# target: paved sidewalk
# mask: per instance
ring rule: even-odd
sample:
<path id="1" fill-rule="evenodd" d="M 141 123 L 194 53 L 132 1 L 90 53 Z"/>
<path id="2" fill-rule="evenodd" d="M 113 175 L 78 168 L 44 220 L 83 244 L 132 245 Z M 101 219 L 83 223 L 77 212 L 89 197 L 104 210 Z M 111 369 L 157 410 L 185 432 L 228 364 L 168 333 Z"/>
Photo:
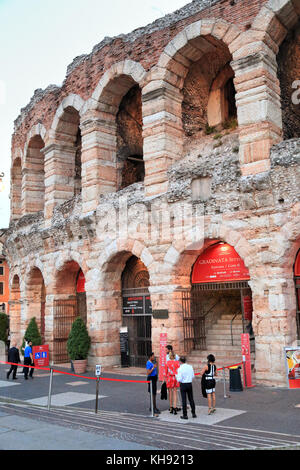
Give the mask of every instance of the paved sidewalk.
<path id="1" fill-rule="evenodd" d="M 1 403 L 0 405 L 0 450 L 99 450 L 126 450 L 130 451 L 139 450 L 155 450 L 152 447 L 115 438 L 83 431 L 76 429 L 63 427 L 45 422 L 14 415 L 1 411 Z"/>
<path id="2" fill-rule="evenodd" d="M 232 427 L 282 433 L 300 435 L 300 390 L 290 390 L 286 388 L 273 388 L 258 386 L 246 389 L 242 392 L 230 392 L 228 381 L 226 391 L 228 398 L 224 398 L 223 381 L 218 381 L 217 386 L 217 413 L 211 416 L 207 416 L 207 400 L 202 397 L 200 379 L 194 381 L 194 395 L 197 408 L 197 417 L 193 424 L 216 426 Z M 100 381 L 99 396 L 99 409 L 108 412 L 130 413 L 149 417 L 149 395 L 147 391 L 147 385 L 138 381 L 145 381 L 144 369 L 121 369 L 109 371 L 104 371 L 103 378 L 111 378 L 115 381 Z M 70 407 L 92 411 L 95 409 L 95 391 L 96 381 L 88 379 L 94 374 L 90 371 L 80 377 L 76 377 L 69 375 L 54 374 L 51 405 Z M 34 380 L 24 381 L 20 368 L 17 381 L 6 380 L 6 366 L 0 368 L 0 401 L 18 400 L 30 404 L 34 403 L 46 405 L 48 400 L 49 382 L 49 372 L 35 371 Z M 162 401 L 158 393 L 157 404 L 162 412 L 158 420 L 165 423 L 167 429 L 168 423 L 184 422 L 180 419 L 180 413 L 176 416 L 170 415 L 168 411 L 168 401 Z M 130 380 L 137 380 L 137 383 L 119 382 L 115 379 Z M 192 418 L 186 424 L 192 423 Z M 69 367 L 66 371 L 70 372 Z"/>

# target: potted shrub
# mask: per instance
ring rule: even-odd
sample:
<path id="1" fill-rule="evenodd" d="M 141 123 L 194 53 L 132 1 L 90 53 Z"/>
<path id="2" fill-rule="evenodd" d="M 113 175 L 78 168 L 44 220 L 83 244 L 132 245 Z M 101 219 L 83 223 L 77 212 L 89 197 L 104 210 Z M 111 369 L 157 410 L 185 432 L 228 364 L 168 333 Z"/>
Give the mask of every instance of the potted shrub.
<path id="1" fill-rule="evenodd" d="M 68 339 L 67 344 L 67 351 L 71 360 L 73 364 L 74 370 L 76 374 L 80 374 L 86 372 L 87 360 L 88 354 L 91 342 L 86 326 L 83 320 L 79 316 L 73 323 Z"/>
<path id="2" fill-rule="evenodd" d="M 29 339 L 33 342 L 32 343 L 33 346 L 37 346 L 42 345 L 42 337 L 41 337 L 35 317 L 33 317 L 30 321 L 27 327 L 23 340 L 20 351 L 20 354 L 24 355 L 25 343 L 25 337 L 28 341 Z"/>

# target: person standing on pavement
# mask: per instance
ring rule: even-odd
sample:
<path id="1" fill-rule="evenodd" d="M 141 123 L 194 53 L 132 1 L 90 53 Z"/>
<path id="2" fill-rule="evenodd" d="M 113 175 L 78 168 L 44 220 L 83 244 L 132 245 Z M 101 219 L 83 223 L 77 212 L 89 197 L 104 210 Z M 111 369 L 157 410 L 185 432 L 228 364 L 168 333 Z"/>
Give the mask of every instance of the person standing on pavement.
<path id="1" fill-rule="evenodd" d="M 210 354 L 207 357 L 208 364 L 202 369 L 201 375 L 204 375 L 205 383 L 205 389 L 208 401 L 208 414 L 210 415 L 216 411 L 216 399 L 215 390 L 216 382 L 214 377 L 217 375 L 217 369 L 215 363 L 215 359 L 214 355 Z"/>
<path id="2" fill-rule="evenodd" d="M 170 359 L 170 353 L 174 353 L 172 345 L 167 345 L 166 348 L 166 361 L 167 363 Z M 175 355 L 175 360 L 178 361 L 179 361 L 179 357 L 176 353 Z"/>
<path id="3" fill-rule="evenodd" d="M 181 419 L 188 419 L 187 412 L 187 396 L 191 407 L 192 417 L 195 418 L 197 417 L 195 411 L 195 404 L 193 394 L 192 382 L 195 376 L 194 371 L 192 366 L 186 363 L 186 359 L 183 355 L 180 359 L 180 366 L 177 372 L 176 378 L 180 385 L 180 389 L 182 401 L 183 416 L 182 414 Z"/>
<path id="4" fill-rule="evenodd" d="M 150 394 L 150 386 L 152 387 L 153 407 L 154 413 L 156 414 L 160 414 L 160 412 L 157 407 L 156 405 L 157 383 L 158 377 L 157 364 L 154 353 L 152 351 L 148 358 L 147 365 L 146 363 L 147 381 L 148 381 L 152 382 L 148 385 L 148 390 Z"/>
<path id="5" fill-rule="evenodd" d="M 32 341 L 30 340 L 28 340 L 28 346 L 25 348 L 24 353 L 24 366 L 27 366 L 34 365 L 32 349 Z M 28 380 L 28 371 L 29 373 L 30 378 L 34 379 L 33 378 L 33 374 L 34 368 L 30 368 L 30 372 L 29 372 L 29 368 L 30 367 L 24 367 L 23 370 L 25 380 Z"/>
<path id="6" fill-rule="evenodd" d="M 12 363 L 10 369 L 7 373 L 7 378 L 9 381 L 9 377 L 12 372 L 13 376 L 13 380 L 15 380 L 17 379 L 16 375 L 18 366 L 14 364 L 18 364 L 21 362 L 20 359 L 19 350 L 16 346 L 16 342 L 14 341 L 9 349 L 8 354 L 8 362 L 11 363 Z"/>
<path id="7" fill-rule="evenodd" d="M 169 393 L 169 397 L 170 413 L 174 414 L 176 415 L 178 410 L 177 407 L 177 390 L 179 387 L 179 383 L 176 379 L 176 374 L 180 365 L 179 361 L 177 360 L 175 355 L 173 351 L 170 351 L 168 360 L 165 367 L 165 378 L 167 389 Z"/>

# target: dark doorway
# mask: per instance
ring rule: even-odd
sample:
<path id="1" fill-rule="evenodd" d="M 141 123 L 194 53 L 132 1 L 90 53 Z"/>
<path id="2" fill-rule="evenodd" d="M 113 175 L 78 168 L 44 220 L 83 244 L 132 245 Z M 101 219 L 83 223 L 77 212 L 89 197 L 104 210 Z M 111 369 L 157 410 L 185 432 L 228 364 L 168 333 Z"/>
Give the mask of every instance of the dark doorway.
<path id="1" fill-rule="evenodd" d="M 122 314 L 123 326 L 128 328 L 128 342 L 130 362 L 129 366 L 144 367 L 152 347 L 151 334 L 152 312 L 151 301 L 149 291 L 149 274 L 144 264 L 137 257 L 132 256 L 127 262 L 122 275 L 122 288 L 123 310 Z"/>

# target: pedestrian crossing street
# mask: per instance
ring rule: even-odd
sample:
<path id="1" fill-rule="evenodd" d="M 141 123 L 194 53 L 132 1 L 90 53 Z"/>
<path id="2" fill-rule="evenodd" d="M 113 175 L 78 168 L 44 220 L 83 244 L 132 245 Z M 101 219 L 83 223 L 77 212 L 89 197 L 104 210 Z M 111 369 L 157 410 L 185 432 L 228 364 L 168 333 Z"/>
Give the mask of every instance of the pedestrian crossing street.
<path id="1" fill-rule="evenodd" d="M 125 413 L 99 411 L 97 414 L 90 411 L 69 408 L 48 410 L 29 405 L 4 405 L 0 407 L 8 411 L 13 409 L 13 413 L 33 419 L 45 420 L 50 424 L 54 424 L 71 428 L 79 428 L 84 431 L 107 435 L 113 435 L 131 442 L 146 444 L 151 437 L 151 446 L 160 450 L 181 450 L 185 451 L 206 450 L 269 450 L 282 448 L 293 449 L 300 446 L 300 436 L 224 426 L 220 425 L 209 426 L 196 424 L 190 420 L 188 425 L 183 426 L 182 422 L 166 422 L 160 419 Z"/>

